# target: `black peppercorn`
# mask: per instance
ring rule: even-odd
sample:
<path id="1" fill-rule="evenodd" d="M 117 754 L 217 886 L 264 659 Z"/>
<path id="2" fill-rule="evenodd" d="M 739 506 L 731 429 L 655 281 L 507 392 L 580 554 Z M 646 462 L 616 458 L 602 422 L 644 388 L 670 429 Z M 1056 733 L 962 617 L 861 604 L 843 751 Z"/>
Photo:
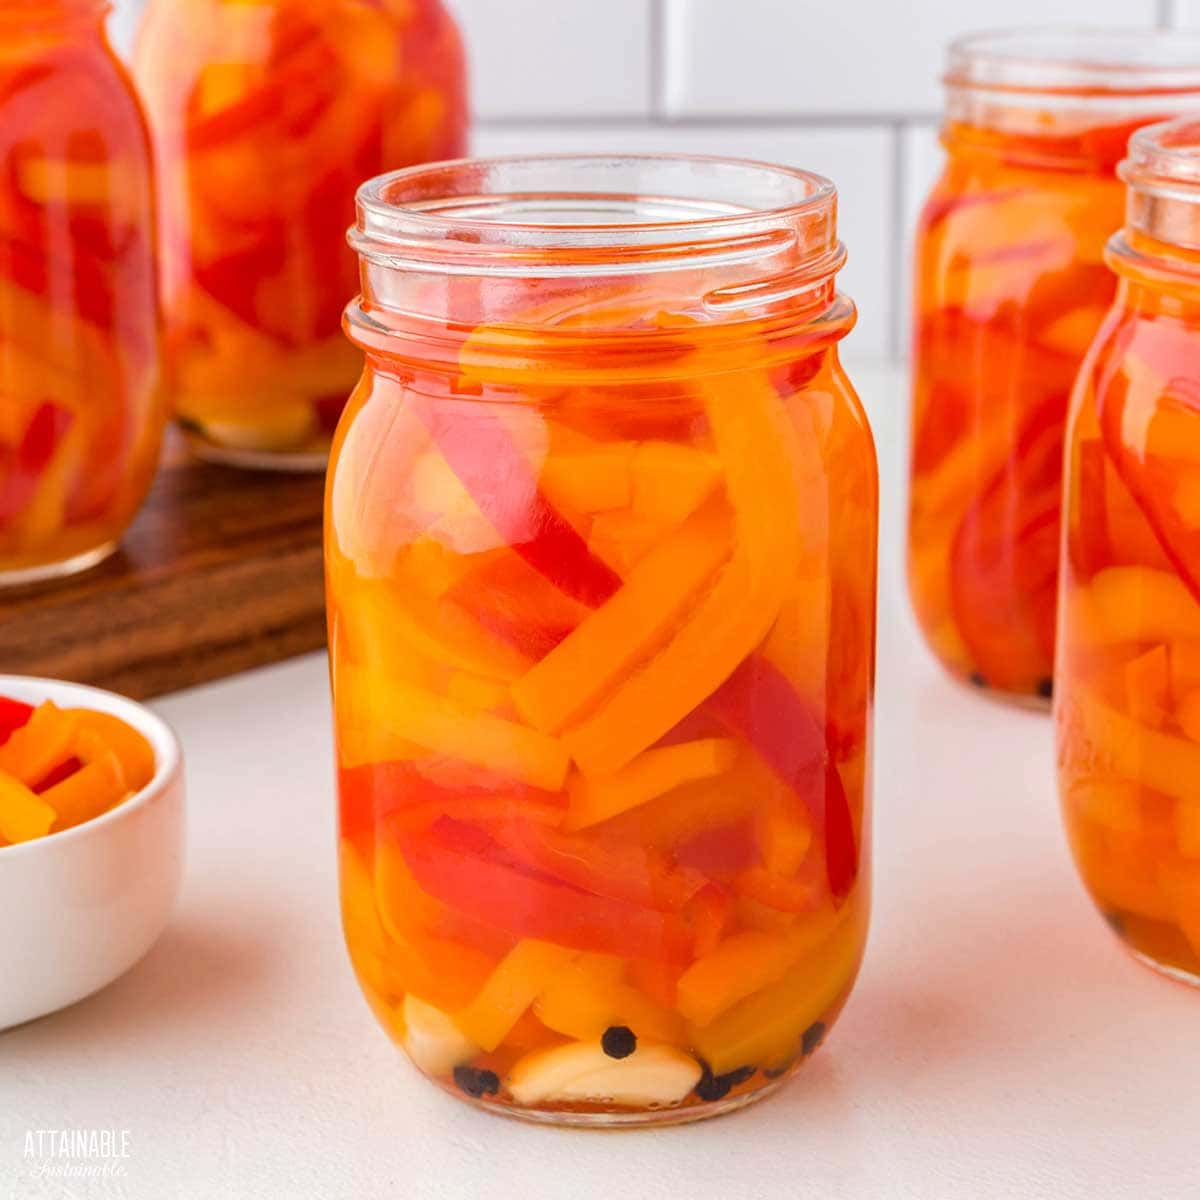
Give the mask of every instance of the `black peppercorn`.
<path id="1" fill-rule="evenodd" d="M 987 688 L 987 681 L 983 674 L 977 671 L 970 674 L 969 679 L 971 684 L 978 688 Z"/>
<path id="2" fill-rule="evenodd" d="M 607 1056 L 614 1059 L 623 1059 L 635 1052 L 637 1045 L 637 1039 L 632 1030 L 625 1026 L 612 1026 L 605 1031 L 601 1040 L 602 1049 Z"/>
<path id="3" fill-rule="evenodd" d="M 476 1099 L 486 1095 L 495 1095 L 499 1090 L 500 1082 L 496 1073 L 490 1070 L 480 1069 L 465 1065 L 454 1067 L 453 1077 L 457 1086 L 466 1093 Z"/>
<path id="4" fill-rule="evenodd" d="M 744 1082 L 755 1074 L 756 1068 L 752 1066 L 744 1066 L 715 1077 L 707 1063 L 702 1063 L 703 1073 L 694 1090 L 696 1095 L 707 1101 L 714 1101 L 722 1099 L 735 1087 Z"/>
<path id="5" fill-rule="evenodd" d="M 818 1021 L 807 1027 L 802 1036 L 801 1049 L 802 1055 L 806 1057 L 812 1054 L 819 1046 L 824 1039 L 827 1029 L 823 1022 Z"/>
<path id="6" fill-rule="evenodd" d="M 1053 679 L 1047 677 L 1038 681 L 1036 688 L 1037 694 L 1041 697 L 1047 699 L 1052 699 L 1053 695 Z"/>

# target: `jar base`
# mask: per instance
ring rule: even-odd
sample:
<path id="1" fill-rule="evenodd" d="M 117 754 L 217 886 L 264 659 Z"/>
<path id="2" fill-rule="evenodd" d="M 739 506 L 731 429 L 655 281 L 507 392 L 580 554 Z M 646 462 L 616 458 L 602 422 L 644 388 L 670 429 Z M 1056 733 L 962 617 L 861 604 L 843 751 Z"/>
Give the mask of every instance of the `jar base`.
<path id="1" fill-rule="evenodd" d="M 204 461 L 244 470 L 302 474 L 322 473 L 327 469 L 329 453 L 328 449 L 298 453 L 242 449 L 220 445 L 188 430 L 187 435 L 191 451 Z"/>
<path id="2" fill-rule="evenodd" d="M 998 704 L 1048 714 L 1052 711 L 1052 696 L 1039 694 L 1004 690 L 952 672 L 950 677 L 963 688 L 976 695 Z"/>
<path id="3" fill-rule="evenodd" d="M 1131 946 L 1126 943 L 1126 948 L 1129 953 L 1136 961 L 1152 970 L 1156 973 L 1194 988 L 1200 989 L 1200 975 L 1178 966 L 1163 962 Z"/>
<path id="4" fill-rule="evenodd" d="M 707 1120 L 741 1110 L 773 1095 L 789 1082 L 795 1072 L 788 1073 L 754 1090 L 722 1100 L 667 1109 L 632 1112 L 586 1112 L 541 1110 L 504 1104 L 468 1096 L 454 1086 L 437 1079 L 433 1080 L 444 1092 L 476 1108 L 513 1120 L 543 1126 L 603 1130 L 621 1130 L 678 1126 Z"/>
<path id="5" fill-rule="evenodd" d="M 61 580 L 90 570 L 102 563 L 116 551 L 119 542 L 114 540 L 62 561 L 12 570 L 0 569 L 0 589 L 18 588 Z"/>

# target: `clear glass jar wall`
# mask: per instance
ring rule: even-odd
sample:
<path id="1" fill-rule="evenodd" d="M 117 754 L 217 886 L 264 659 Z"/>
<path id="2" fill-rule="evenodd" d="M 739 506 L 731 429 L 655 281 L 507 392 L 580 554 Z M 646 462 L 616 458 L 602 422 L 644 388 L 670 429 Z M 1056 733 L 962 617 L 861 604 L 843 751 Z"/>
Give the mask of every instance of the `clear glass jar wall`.
<path id="1" fill-rule="evenodd" d="M 913 350 L 913 416 L 908 559 L 911 600 L 927 640 L 945 667 L 962 680 L 1029 703 L 1045 704 L 1051 693 L 1063 434 L 1070 390 L 1084 353 L 1112 300 L 1116 284 L 1102 259 L 1105 242 L 1121 225 L 1123 193 L 1114 171 L 1133 129 L 1200 104 L 1200 35 L 1149 31 L 1046 30 L 976 35 L 950 48 L 944 144 L 948 162 L 920 217 L 916 255 Z"/>
<path id="2" fill-rule="evenodd" d="M 851 989 L 865 941 L 878 481 L 870 432 L 836 350 L 854 315 L 832 282 L 841 262 L 832 185 L 807 173 L 714 159 L 501 159 L 403 172 L 363 188 L 354 243 L 362 258 L 364 290 L 347 323 L 368 364 L 337 435 L 328 483 L 327 580 L 339 772 L 343 917 L 351 956 L 374 1012 L 427 1076 L 475 1102 L 533 1120 L 606 1124 L 692 1120 L 739 1106 L 773 1088 L 819 1046 Z"/>

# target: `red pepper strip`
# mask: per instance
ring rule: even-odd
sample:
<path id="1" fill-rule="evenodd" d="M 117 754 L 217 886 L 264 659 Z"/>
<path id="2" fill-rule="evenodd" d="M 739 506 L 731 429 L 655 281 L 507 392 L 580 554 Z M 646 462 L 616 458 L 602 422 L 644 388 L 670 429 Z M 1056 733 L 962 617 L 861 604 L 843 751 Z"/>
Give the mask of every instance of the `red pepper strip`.
<path id="1" fill-rule="evenodd" d="M 426 892 L 465 915 L 522 938 L 536 938 L 584 951 L 607 953 L 629 958 L 683 963 L 690 960 L 694 941 L 681 917 L 607 897 L 599 896 L 541 873 L 516 860 L 483 831 L 445 817 L 427 831 L 402 835 L 399 842 L 412 874 Z"/>
<path id="2" fill-rule="evenodd" d="M 1112 374 L 1096 381 L 1098 416 L 1104 444 L 1119 476 L 1146 518 L 1169 561 L 1193 595 L 1200 603 L 1200 530 L 1179 513 L 1172 502 L 1180 480 L 1181 464 L 1146 453 L 1145 446 L 1136 440 L 1139 432 L 1143 443 L 1156 412 L 1174 409 L 1200 421 L 1200 395 L 1193 395 L 1184 382 L 1195 375 L 1200 358 L 1191 333 L 1163 322 L 1139 322 L 1125 330 L 1106 357 L 1110 365 L 1118 366 L 1126 354 L 1137 354 L 1162 380 L 1163 391 L 1156 395 L 1140 394 L 1136 401 L 1144 410 L 1129 414 L 1129 388 L 1123 376 Z"/>
<path id="3" fill-rule="evenodd" d="M 369 836 L 390 815 L 420 808 L 431 811 L 440 805 L 444 814 L 453 814 L 457 808 L 469 807 L 472 801 L 490 798 L 510 801 L 514 816 L 527 806 L 563 810 L 564 798 L 488 772 L 467 764 L 450 762 L 440 763 L 440 778 L 433 778 L 411 761 L 389 761 L 339 769 L 340 824 L 343 837 L 352 839 L 364 835 Z"/>
<path id="4" fill-rule="evenodd" d="M 32 499 L 41 476 L 74 421 L 74 414 L 68 409 L 46 402 L 37 409 L 16 450 L 0 458 L 0 520 L 10 518 L 21 511 Z"/>
<path id="5" fill-rule="evenodd" d="M 72 756 L 61 763 L 50 772 L 32 789 L 35 794 L 41 794 L 72 776 L 83 767 L 83 763 L 77 758 Z"/>
<path id="6" fill-rule="evenodd" d="M 697 872 L 673 869 L 655 851 L 635 846 L 609 846 L 588 837 L 562 833 L 558 830 L 518 819 L 499 823 L 489 828 L 489 835 L 516 860 L 532 870 L 597 895 L 649 908 L 668 910 L 679 910 L 705 886 L 706 880 Z"/>
<path id="7" fill-rule="evenodd" d="M 858 852 L 847 798 L 837 767 L 828 762 L 824 730 L 781 672 L 761 656 L 748 658 L 707 702 L 707 707 L 721 718 L 729 730 L 747 740 L 804 804 L 818 833 L 824 836 L 827 877 L 831 894 L 838 902 L 847 896 L 858 874 Z"/>
<path id="8" fill-rule="evenodd" d="M 582 537 L 555 509 L 540 490 L 536 474 L 495 415 L 480 404 L 468 401 L 456 403 L 451 413 L 439 402 L 419 406 L 418 412 L 450 466 L 487 519 L 521 557 L 567 595 L 589 606 L 599 606 L 621 587 L 621 577 L 591 553 Z"/>
<path id="9" fill-rule="evenodd" d="M 27 724 L 34 712 L 34 707 L 20 701 L 0 696 L 0 746 L 6 743 L 15 731 Z"/>

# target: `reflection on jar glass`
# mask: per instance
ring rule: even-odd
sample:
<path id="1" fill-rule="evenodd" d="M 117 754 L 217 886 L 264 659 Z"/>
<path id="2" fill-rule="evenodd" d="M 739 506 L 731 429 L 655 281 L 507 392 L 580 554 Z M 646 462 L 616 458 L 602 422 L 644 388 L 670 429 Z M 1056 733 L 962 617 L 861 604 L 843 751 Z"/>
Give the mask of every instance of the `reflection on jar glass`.
<path id="1" fill-rule="evenodd" d="M 1065 493 L 1066 531 L 1059 633 L 1057 717 L 1061 800 L 1072 848 L 1085 884 L 1111 925 L 1138 956 L 1171 974 L 1200 983 L 1200 509 L 1194 499 L 1200 496 L 1200 122 L 1185 120 L 1144 129 L 1133 137 L 1121 173 L 1129 188 L 1127 227 L 1109 243 L 1107 258 L 1119 282 L 1116 303 L 1089 352 L 1072 404 Z"/>
<path id="2" fill-rule="evenodd" d="M 528 1119 L 581 1125 L 691 1121 L 743 1105 L 775 1087 L 819 1047 L 851 989 L 865 940 L 878 485 L 871 433 L 836 351 L 855 314 L 833 283 L 845 256 L 836 237 L 833 185 L 805 172 L 720 160 L 677 158 L 536 158 L 476 162 L 403 172 L 364 187 L 353 242 L 363 260 L 364 295 L 348 311 L 348 331 L 368 362 L 335 441 L 328 488 L 326 565 L 339 772 L 343 920 L 352 960 L 375 1014 L 425 1074 L 462 1097 Z"/>
<path id="3" fill-rule="evenodd" d="M 14 0 L 0 11 L 0 354 L 0 586 L 65 575 L 92 566 L 112 552 L 145 496 L 157 461 L 164 419 L 159 382 L 158 312 L 154 278 L 153 189 L 147 132 L 136 98 L 103 35 L 104 4 L 94 0 Z"/>
<path id="4" fill-rule="evenodd" d="M 331 435 L 361 368 L 361 358 L 339 332 L 343 308 L 358 290 L 357 262 L 344 243 L 358 184 L 380 172 L 464 153 L 467 112 L 462 48 L 455 23 L 436 0 L 150 0 L 138 38 L 134 69 L 146 100 L 161 169 L 162 265 L 170 382 L 177 414 L 201 453 L 241 465 L 307 469 L 323 468 Z"/>
<path id="5" fill-rule="evenodd" d="M 1042 31 L 968 36 L 950 50 L 946 120 L 942 135 L 948 162 L 920 217 L 916 260 L 909 552 L 910 595 L 925 637 L 943 664 L 958 678 L 1014 699 L 1044 705 L 1051 696 L 1063 430 L 1069 394 L 1078 366 L 1112 299 L 1115 285 L 1101 258 L 1106 240 L 1121 224 L 1123 192 L 1114 172 L 1132 130 L 1200 103 L 1200 35 L 1148 31 Z"/>

